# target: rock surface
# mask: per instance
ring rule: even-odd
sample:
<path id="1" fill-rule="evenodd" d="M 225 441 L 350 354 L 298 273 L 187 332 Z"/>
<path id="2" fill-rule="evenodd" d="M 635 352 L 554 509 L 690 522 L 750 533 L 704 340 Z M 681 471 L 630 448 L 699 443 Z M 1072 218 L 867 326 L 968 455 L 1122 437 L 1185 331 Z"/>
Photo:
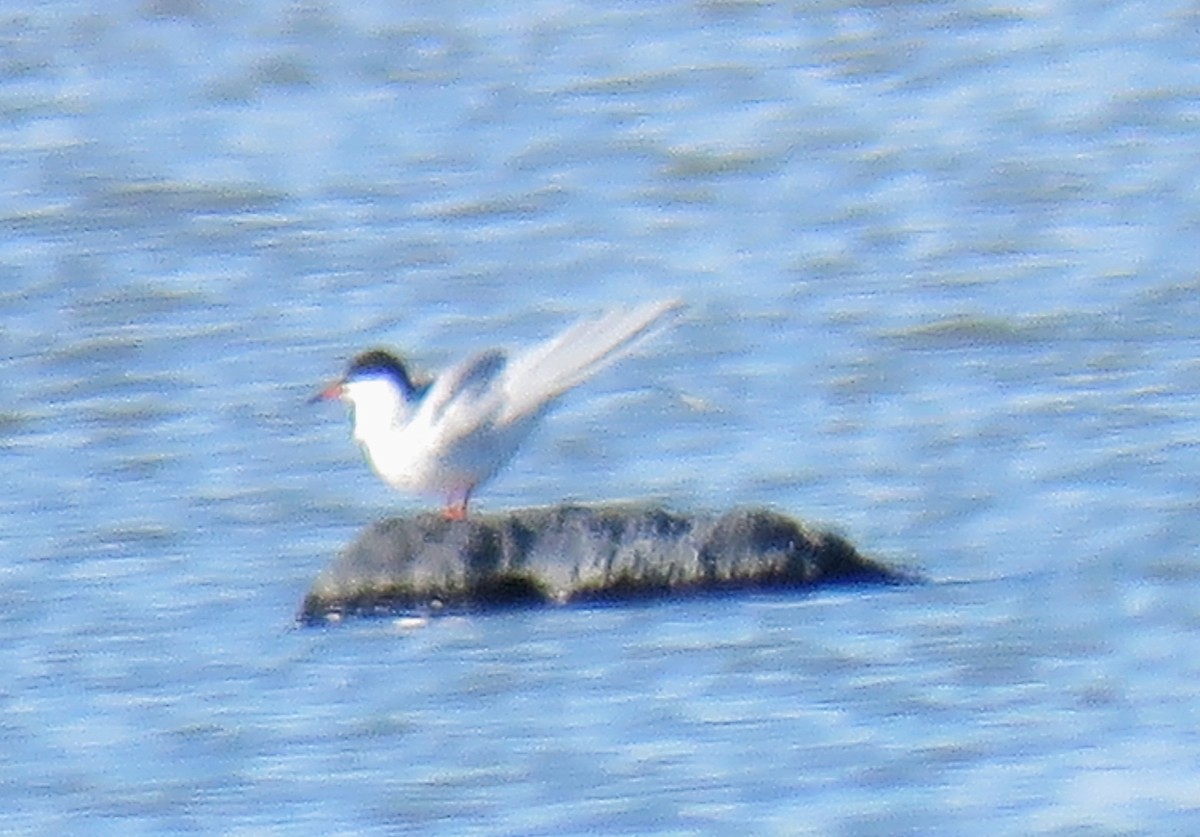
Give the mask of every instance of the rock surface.
<path id="1" fill-rule="evenodd" d="M 353 614 L 388 614 L 558 603 L 614 601 L 747 590 L 804 589 L 823 584 L 900 583 L 914 580 L 910 575 L 861 556 L 847 541 L 836 535 L 814 531 L 788 517 L 762 509 L 737 510 L 720 516 L 679 514 L 654 506 L 564 506 L 517 510 L 453 522 L 436 513 L 384 520 L 367 528 L 315 581 L 299 613 L 303 622 L 319 622 Z"/>

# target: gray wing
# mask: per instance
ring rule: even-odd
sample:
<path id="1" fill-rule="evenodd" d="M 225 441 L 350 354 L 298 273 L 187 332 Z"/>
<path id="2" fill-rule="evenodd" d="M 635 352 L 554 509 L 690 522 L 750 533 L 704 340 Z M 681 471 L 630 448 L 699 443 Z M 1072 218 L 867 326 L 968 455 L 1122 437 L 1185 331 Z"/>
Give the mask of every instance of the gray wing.
<path id="1" fill-rule="evenodd" d="M 536 413 L 562 393 L 586 380 L 625 355 L 636 342 L 664 323 L 667 315 L 680 309 L 683 304 L 677 300 L 666 300 L 624 309 L 614 309 L 600 316 L 581 320 L 555 337 L 516 356 L 506 369 L 502 384 L 507 401 L 499 419 L 500 423 L 513 423 Z"/>
<path id="2" fill-rule="evenodd" d="M 434 422 L 442 420 L 448 410 L 483 400 L 494 391 L 493 386 L 502 378 L 507 358 L 502 350 L 489 350 L 471 357 L 444 373 L 435 380 L 426 396 L 420 409 Z"/>

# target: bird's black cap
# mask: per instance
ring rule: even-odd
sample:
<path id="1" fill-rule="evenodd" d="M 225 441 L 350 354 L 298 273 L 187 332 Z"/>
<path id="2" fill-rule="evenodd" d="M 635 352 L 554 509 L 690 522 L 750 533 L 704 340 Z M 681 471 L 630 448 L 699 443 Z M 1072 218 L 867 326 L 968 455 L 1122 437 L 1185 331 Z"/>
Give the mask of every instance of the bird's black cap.
<path id="1" fill-rule="evenodd" d="M 362 352 L 351 361 L 343 380 L 350 380 L 372 376 L 385 376 L 391 378 L 401 390 L 406 400 L 413 400 L 425 387 L 419 387 L 414 384 L 401 360 L 387 350 L 377 348 Z"/>

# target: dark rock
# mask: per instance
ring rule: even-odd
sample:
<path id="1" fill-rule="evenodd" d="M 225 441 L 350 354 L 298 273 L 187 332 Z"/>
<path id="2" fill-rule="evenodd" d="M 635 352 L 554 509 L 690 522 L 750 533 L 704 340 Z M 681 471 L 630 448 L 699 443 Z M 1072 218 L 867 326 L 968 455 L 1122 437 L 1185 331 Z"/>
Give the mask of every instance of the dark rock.
<path id="1" fill-rule="evenodd" d="M 610 601 L 744 590 L 808 589 L 821 584 L 871 583 L 890 584 L 913 581 L 913 576 L 863 557 L 838 535 L 814 531 L 783 515 L 760 509 L 737 510 L 720 516 L 680 514 L 649 506 L 567 506 L 518 510 L 452 522 L 435 513 L 385 520 L 368 527 L 316 580 L 304 602 L 300 619 L 313 623 L 350 614 L 377 614 L 556 603 Z"/>

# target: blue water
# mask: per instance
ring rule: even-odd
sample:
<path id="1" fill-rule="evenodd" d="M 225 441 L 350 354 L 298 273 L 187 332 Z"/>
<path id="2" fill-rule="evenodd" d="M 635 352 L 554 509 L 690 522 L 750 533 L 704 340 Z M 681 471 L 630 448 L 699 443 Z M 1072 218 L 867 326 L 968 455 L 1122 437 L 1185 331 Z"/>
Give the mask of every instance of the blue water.
<path id="1" fill-rule="evenodd" d="M 1135 2 L 538 2 L 521 4 L 152 0 L 96 4 L 13 0 L 0 13 L 0 446 L 8 478 L 0 499 L 0 831 L 33 834 L 829 835 L 1190 833 L 1200 829 L 1200 416 L 1200 43 L 1194 4 Z M 292 621 L 310 581 L 365 524 L 429 501 L 390 494 L 360 462 L 339 409 L 302 402 L 361 347 L 396 344 L 426 371 L 484 346 L 525 344 L 604 306 L 669 295 L 690 304 L 681 326 L 567 399 L 479 499 L 479 508 L 652 497 L 686 510 L 761 503 L 838 530 L 869 554 L 924 571 L 928 586 L 401 622 L 377 619 L 306 631 Z"/>

